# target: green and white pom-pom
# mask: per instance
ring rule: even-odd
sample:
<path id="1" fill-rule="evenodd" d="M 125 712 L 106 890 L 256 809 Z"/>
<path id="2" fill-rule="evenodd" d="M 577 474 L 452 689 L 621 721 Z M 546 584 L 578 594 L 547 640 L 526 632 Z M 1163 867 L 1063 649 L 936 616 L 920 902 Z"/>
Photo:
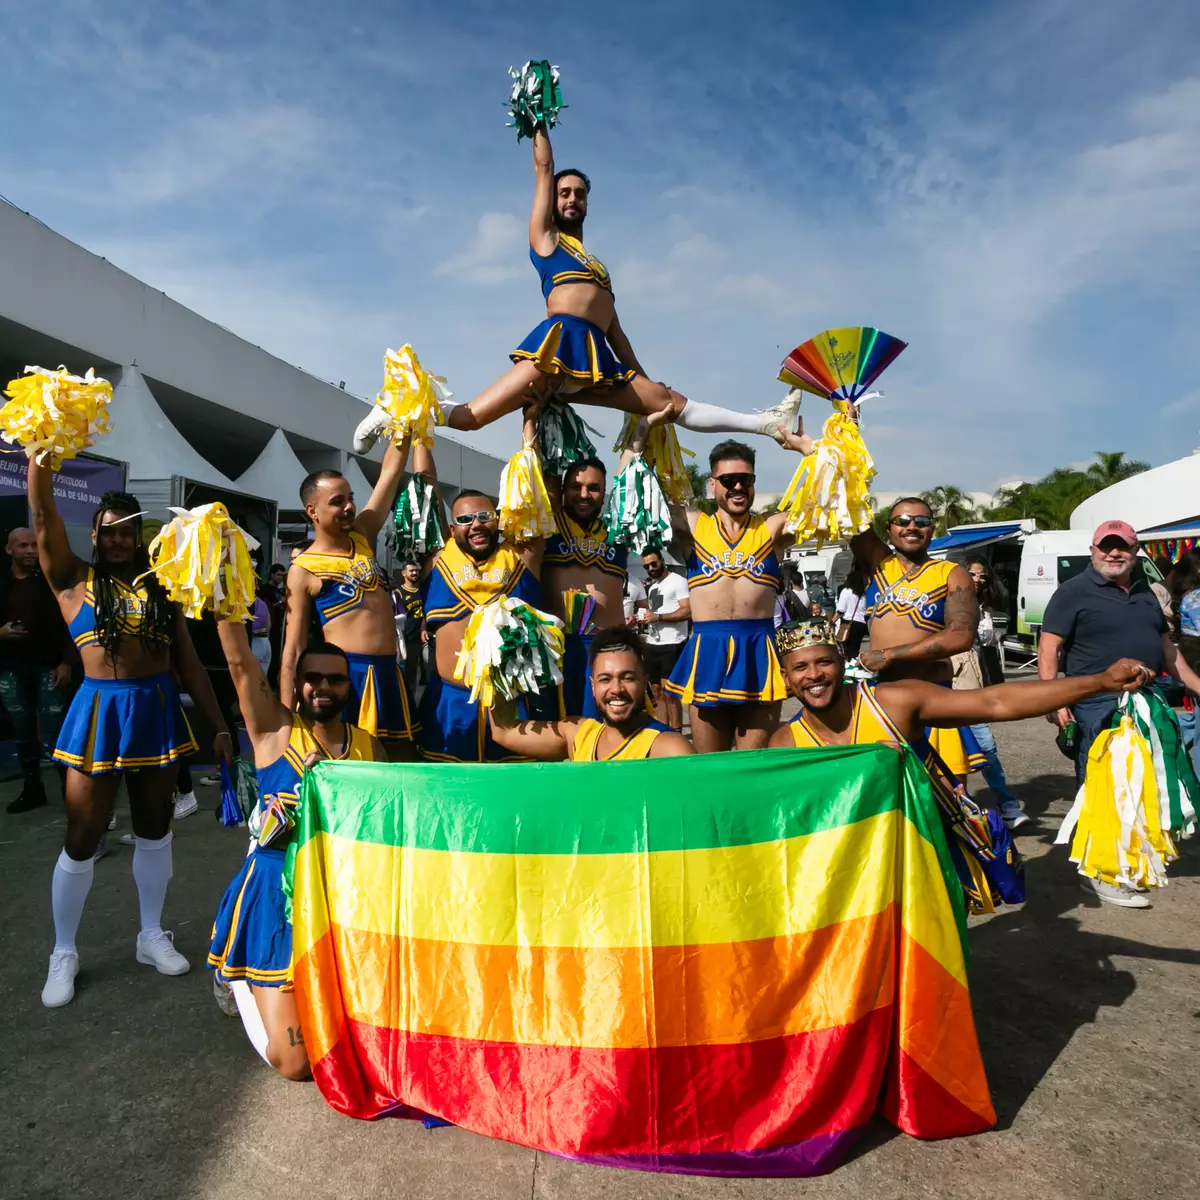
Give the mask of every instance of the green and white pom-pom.
<path id="1" fill-rule="evenodd" d="M 655 473 L 639 455 L 634 455 L 613 481 L 602 519 L 608 528 L 608 541 L 628 547 L 639 555 L 651 549 L 660 549 L 670 536 L 671 520 L 668 503 Z"/>
<path id="2" fill-rule="evenodd" d="M 507 125 L 517 131 L 518 143 L 523 137 L 532 139 L 539 124 L 549 130 L 557 124 L 559 111 L 566 106 L 562 102 L 558 68 L 550 64 L 548 60 L 528 61 L 519 72 L 510 66 L 509 73 L 513 81 L 509 103 L 510 119 Z"/>
<path id="3" fill-rule="evenodd" d="M 547 476 L 560 477 L 565 469 L 572 463 L 596 456 L 596 448 L 588 434 L 588 428 L 572 406 L 556 396 L 543 409 L 537 418 L 537 434 L 540 447 L 543 470 Z"/>
<path id="4" fill-rule="evenodd" d="M 440 504 L 434 486 L 420 474 L 413 474 L 406 488 L 397 497 L 394 514 L 397 558 L 421 557 L 438 550 L 445 544 L 445 531 L 442 520 Z"/>
<path id="5" fill-rule="evenodd" d="M 498 694 L 510 700 L 558 685 L 562 680 L 561 666 L 564 646 L 563 624 L 559 619 L 512 597 L 502 597 L 484 606 L 476 608 L 466 627 L 454 670 L 454 680 L 470 689 L 470 701 L 491 708 Z"/>

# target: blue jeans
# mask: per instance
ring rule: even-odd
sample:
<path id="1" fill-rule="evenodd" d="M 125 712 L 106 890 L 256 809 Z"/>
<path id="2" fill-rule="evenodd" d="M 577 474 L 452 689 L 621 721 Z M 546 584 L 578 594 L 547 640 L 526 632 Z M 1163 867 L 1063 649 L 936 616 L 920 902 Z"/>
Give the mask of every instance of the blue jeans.
<path id="1" fill-rule="evenodd" d="M 1184 746 L 1190 747 L 1194 767 L 1200 777 L 1200 739 L 1197 735 L 1198 731 L 1197 712 L 1194 708 L 1190 710 L 1179 710 L 1176 714 L 1181 732 Z"/>
<path id="2" fill-rule="evenodd" d="M 1086 772 L 1088 756 L 1093 743 L 1101 731 L 1108 727 L 1111 718 L 1117 707 L 1117 700 L 1115 696 L 1109 695 L 1082 700 L 1071 706 L 1071 710 L 1078 727 L 1078 736 L 1076 752 L 1076 786 L 1081 786 Z"/>
<path id="3" fill-rule="evenodd" d="M 968 726 L 988 762 L 981 772 L 985 781 L 999 801 L 1002 810 L 1020 804 L 1008 789 L 1004 770 L 999 757 L 995 741 L 989 725 L 985 724 Z"/>

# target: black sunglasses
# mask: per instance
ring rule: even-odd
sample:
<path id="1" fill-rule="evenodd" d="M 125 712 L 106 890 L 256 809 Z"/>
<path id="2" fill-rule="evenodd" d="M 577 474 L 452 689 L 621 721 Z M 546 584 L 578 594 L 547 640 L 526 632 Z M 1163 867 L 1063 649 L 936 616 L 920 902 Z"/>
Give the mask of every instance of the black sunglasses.
<path id="1" fill-rule="evenodd" d="M 756 477 L 754 473 L 729 473 L 714 477 L 717 481 L 726 491 L 739 490 L 749 491 L 753 487 Z"/>
<path id="2" fill-rule="evenodd" d="M 903 528 L 914 526 L 919 529 L 926 529 L 933 526 L 933 518 L 929 516 L 919 515 L 902 514 L 891 518 L 890 523 Z"/>
<path id="3" fill-rule="evenodd" d="M 348 674 L 342 673 L 331 673 L 316 671 L 309 671 L 304 674 L 303 679 L 304 684 L 315 687 L 324 682 L 333 687 L 343 686 L 350 682 Z"/>
<path id="4" fill-rule="evenodd" d="M 454 523 L 460 526 L 469 526 L 478 521 L 485 524 L 493 523 L 498 517 L 497 510 L 491 509 L 459 514 L 453 517 Z"/>

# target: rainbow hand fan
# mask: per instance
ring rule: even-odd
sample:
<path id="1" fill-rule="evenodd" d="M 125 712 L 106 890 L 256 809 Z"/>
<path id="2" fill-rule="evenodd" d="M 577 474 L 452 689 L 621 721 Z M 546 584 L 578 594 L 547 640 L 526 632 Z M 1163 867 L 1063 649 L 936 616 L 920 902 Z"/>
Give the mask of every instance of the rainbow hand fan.
<path id="1" fill-rule="evenodd" d="M 844 400 L 854 403 L 905 348 L 907 343 L 872 327 L 849 327 L 824 331 L 792 350 L 784 360 L 778 378 L 789 385 L 831 400 Z"/>

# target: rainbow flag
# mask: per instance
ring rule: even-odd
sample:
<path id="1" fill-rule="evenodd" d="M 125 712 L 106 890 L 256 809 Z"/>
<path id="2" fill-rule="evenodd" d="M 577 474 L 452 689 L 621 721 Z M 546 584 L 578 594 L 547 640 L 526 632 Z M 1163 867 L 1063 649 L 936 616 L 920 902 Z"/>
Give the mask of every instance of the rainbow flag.
<path id="1" fill-rule="evenodd" d="M 316 1080 L 331 1106 L 354 1117 L 431 1114 L 476 1132 L 586 1161 L 652 1170 L 735 1175 L 807 1175 L 829 1170 L 876 1111 L 913 1137 L 937 1138 L 976 1133 L 995 1123 L 967 988 L 964 903 L 926 774 L 911 752 L 878 745 L 814 750 L 780 750 L 613 763 L 484 765 L 323 763 L 306 776 L 291 864 L 296 998 Z"/>

